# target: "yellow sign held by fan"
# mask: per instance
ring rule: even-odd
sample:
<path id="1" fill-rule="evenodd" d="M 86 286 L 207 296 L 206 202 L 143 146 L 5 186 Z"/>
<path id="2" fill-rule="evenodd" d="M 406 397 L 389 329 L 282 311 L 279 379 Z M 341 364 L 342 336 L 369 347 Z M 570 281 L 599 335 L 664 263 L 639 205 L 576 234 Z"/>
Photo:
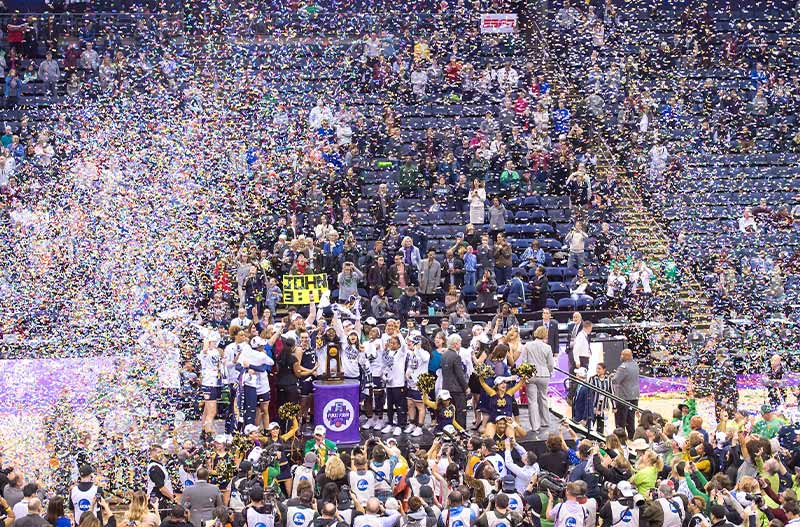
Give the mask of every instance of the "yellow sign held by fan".
<path id="1" fill-rule="evenodd" d="M 326 274 L 310 274 L 308 275 L 284 275 L 282 280 L 283 304 L 291 304 L 306 305 L 312 302 L 319 302 L 322 294 L 329 290 Z"/>

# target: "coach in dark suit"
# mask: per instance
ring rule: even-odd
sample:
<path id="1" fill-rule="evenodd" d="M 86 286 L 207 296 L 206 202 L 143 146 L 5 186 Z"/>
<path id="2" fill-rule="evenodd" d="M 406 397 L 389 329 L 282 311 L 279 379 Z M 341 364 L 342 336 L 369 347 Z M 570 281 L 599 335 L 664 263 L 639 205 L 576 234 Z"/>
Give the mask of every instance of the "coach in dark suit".
<path id="1" fill-rule="evenodd" d="M 202 467 L 197 470 L 196 475 L 198 480 L 196 484 L 185 488 L 182 497 L 182 504 L 190 513 L 190 521 L 194 527 L 202 527 L 205 522 L 213 518 L 214 509 L 219 506 L 223 506 L 223 500 L 220 491 L 218 487 L 207 482 L 209 473 L 207 469 Z"/>
<path id="2" fill-rule="evenodd" d="M 534 311 L 543 310 L 546 304 L 549 293 L 549 282 L 543 267 L 539 265 L 535 271 L 534 276 L 531 282 L 532 294 L 534 306 L 533 307 Z M 556 351 L 554 347 L 554 352 Z"/>
<path id="3" fill-rule="evenodd" d="M 449 391 L 456 410 L 455 420 L 466 430 L 467 400 L 468 381 L 465 374 L 464 369 L 459 352 L 461 348 L 461 337 L 457 334 L 452 334 L 447 339 L 447 350 L 442 356 L 440 364 L 442 375 L 442 389 Z"/>
<path id="4" fill-rule="evenodd" d="M 558 322 L 552 318 L 550 309 L 546 308 L 542 310 L 542 319 L 534 322 L 534 332 L 537 327 L 542 326 L 548 331 L 547 338 L 547 343 L 551 348 L 553 355 L 557 356 L 559 352 L 559 333 Z"/>

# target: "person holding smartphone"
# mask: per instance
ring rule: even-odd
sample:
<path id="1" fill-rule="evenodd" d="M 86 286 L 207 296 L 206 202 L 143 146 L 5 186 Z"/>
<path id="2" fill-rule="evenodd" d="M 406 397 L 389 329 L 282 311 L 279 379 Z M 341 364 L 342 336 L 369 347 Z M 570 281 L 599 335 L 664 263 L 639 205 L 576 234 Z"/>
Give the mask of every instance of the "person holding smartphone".
<path id="1" fill-rule="evenodd" d="M 91 466 L 87 465 L 82 465 L 79 469 L 79 479 L 77 483 L 70 491 L 70 498 L 68 504 L 70 510 L 74 511 L 74 518 L 75 524 L 79 524 L 82 515 L 90 510 L 96 514 L 100 511 L 96 505 L 92 508 L 92 503 L 98 503 L 102 497 L 102 493 L 100 489 L 93 481 L 93 470 Z"/>

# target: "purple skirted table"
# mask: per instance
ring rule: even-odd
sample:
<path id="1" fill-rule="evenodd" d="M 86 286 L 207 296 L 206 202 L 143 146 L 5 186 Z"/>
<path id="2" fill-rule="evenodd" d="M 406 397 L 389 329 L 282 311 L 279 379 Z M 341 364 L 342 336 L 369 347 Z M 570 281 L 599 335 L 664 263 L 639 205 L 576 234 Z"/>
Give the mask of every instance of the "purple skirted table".
<path id="1" fill-rule="evenodd" d="M 336 443 L 357 443 L 361 442 L 359 415 L 359 396 L 360 386 L 358 382 L 325 383 L 317 380 L 314 384 L 314 424 L 324 426 L 327 432 L 325 437 Z"/>

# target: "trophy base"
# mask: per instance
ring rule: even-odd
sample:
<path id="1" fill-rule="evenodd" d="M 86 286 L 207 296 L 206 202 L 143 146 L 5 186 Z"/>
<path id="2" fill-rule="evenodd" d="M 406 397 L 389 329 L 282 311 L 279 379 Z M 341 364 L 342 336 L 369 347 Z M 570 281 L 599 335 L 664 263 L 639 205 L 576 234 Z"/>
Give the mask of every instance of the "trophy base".
<path id="1" fill-rule="evenodd" d="M 331 378 L 323 379 L 317 382 L 328 385 L 335 384 L 340 384 L 344 383 L 344 379 L 343 377 L 341 378 Z"/>

